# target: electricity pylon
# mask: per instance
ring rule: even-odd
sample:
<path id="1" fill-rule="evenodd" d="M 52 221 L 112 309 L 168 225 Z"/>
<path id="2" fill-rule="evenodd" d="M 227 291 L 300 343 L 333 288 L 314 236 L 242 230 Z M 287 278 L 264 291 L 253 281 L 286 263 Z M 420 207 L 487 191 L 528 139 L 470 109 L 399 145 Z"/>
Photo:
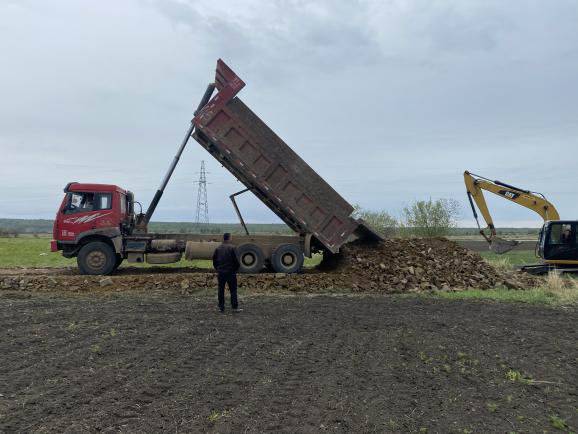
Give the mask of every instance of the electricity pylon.
<path id="1" fill-rule="evenodd" d="M 204 159 L 201 163 L 201 167 L 198 181 L 195 181 L 198 185 L 196 213 L 195 223 L 196 227 L 200 229 L 201 225 L 208 225 L 209 223 L 208 205 L 207 190 L 207 185 L 205 165 Z"/>

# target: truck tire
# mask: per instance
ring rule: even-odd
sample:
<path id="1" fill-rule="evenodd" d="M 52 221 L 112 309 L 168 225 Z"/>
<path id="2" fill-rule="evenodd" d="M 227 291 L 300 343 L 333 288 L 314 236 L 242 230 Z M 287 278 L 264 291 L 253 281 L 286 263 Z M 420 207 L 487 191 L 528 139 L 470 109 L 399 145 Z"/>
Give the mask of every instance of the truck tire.
<path id="1" fill-rule="evenodd" d="M 260 247 L 254 244 L 246 243 L 248 244 L 243 244 L 237 247 L 237 253 L 240 264 L 239 272 L 244 273 L 258 273 L 263 269 L 264 265 L 264 255 Z"/>
<path id="2" fill-rule="evenodd" d="M 80 250 L 77 257 L 77 263 L 81 274 L 96 275 L 106 275 L 110 274 L 114 271 L 117 260 L 117 256 L 112 247 L 104 242 L 94 241 L 83 246 Z"/>
<path id="3" fill-rule="evenodd" d="M 304 256 L 303 252 L 299 246 L 295 244 L 281 244 L 274 249 L 271 258 L 271 264 L 274 270 L 279 273 L 294 273 L 299 272 L 302 268 L 304 260 Z"/>

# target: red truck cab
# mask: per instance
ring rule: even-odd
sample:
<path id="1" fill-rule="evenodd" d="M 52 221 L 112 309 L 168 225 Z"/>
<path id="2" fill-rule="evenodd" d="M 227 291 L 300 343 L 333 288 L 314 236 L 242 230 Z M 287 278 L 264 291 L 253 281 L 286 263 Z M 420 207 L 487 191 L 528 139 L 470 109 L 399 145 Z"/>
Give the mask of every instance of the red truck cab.
<path id="1" fill-rule="evenodd" d="M 122 251 L 122 236 L 130 230 L 133 220 L 132 193 L 116 185 L 106 184 L 93 184 L 72 182 L 68 184 L 64 189 L 65 194 L 56 216 L 53 229 L 53 239 L 51 243 L 51 251 L 57 251 L 62 250 L 64 257 L 71 257 L 77 256 L 84 245 L 94 242 L 101 242 L 106 244 L 118 254 Z"/>

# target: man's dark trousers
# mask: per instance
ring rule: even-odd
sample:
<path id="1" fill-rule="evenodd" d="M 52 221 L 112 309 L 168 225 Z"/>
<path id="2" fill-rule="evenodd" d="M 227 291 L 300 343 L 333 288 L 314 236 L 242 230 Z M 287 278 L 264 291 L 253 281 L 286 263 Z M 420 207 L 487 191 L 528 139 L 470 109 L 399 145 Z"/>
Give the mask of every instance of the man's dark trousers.
<path id="1" fill-rule="evenodd" d="M 230 292 L 231 298 L 231 305 L 233 309 L 238 309 L 237 288 L 237 278 L 236 273 L 218 273 L 218 302 L 219 308 L 222 312 L 225 307 L 225 293 L 224 295 L 225 284 L 227 284 Z"/>

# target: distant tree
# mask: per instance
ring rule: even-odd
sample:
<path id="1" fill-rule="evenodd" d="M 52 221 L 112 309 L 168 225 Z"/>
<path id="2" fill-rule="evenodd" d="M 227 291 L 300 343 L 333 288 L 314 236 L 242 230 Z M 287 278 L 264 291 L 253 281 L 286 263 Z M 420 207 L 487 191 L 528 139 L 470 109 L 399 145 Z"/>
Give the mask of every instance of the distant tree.
<path id="1" fill-rule="evenodd" d="M 359 205 L 354 205 L 354 217 L 363 219 L 365 221 L 382 236 L 386 237 L 392 237 L 396 235 L 399 227 L 399 223 L 397 219 L 385 211 L 371 211 L 362 209 Z"/>
<path id="2" fill-rule="evenodd" d="M 435 237 L 448 235 L 457 225 L 457 218 L 460 214 L 460 203 L 454 199 L 442 199 L 434 200 L 430 199 L 428 200 L 414 201 L 411 205 L 404 207 L 402 211 L 402 220 L 401 222 L 403 234 L 424 237 Z"/>

